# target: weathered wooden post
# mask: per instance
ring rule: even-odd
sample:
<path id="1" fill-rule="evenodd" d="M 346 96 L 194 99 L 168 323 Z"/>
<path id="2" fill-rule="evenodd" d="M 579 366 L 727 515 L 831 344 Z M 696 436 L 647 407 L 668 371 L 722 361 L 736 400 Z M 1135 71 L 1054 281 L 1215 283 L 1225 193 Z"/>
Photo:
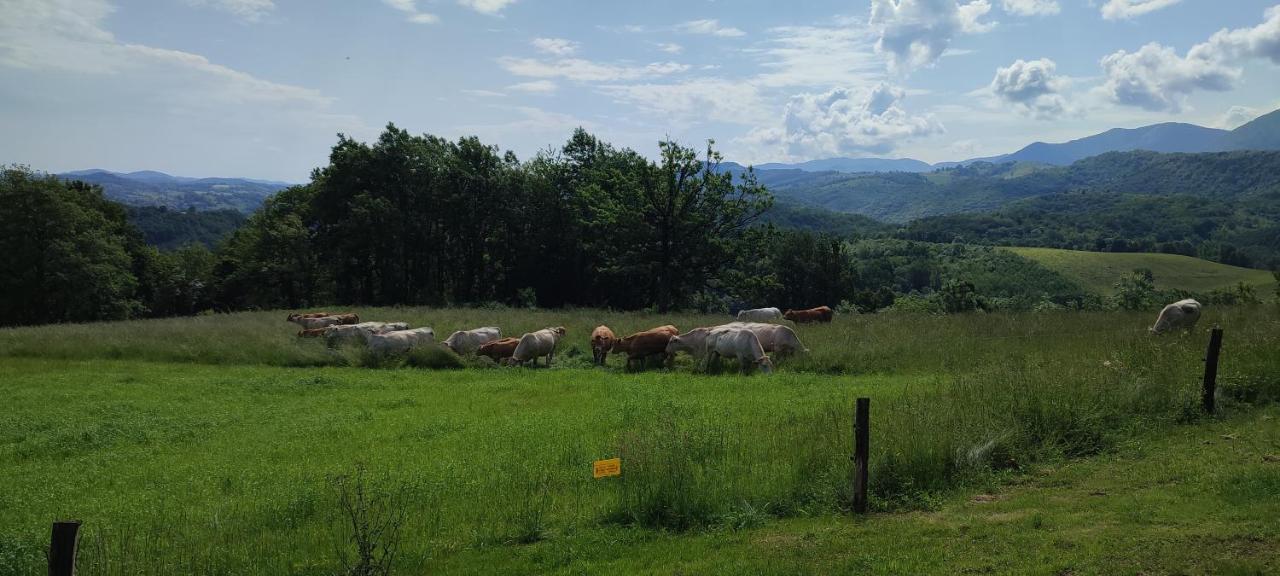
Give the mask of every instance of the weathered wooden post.
<path id="1" fill-rule="evenodd" d="M 79 532 L 81 522 L 76 520 L 53 522 L 51 540 L 49 552 L 49 576 L 74 576 Z"/>
<path id="2" fill-rule="evenodd" d="M 853 506 L 855 513 L 866 514 L 868 502 L 867 496 L 868 478 L 869 428 L 869 398 L 857 398 L 856 405 L 854 434 L 855 438 L 854 460 L 853 497 Z"/>
<path id="3" fill-rule="evenodd" d="M 1203 410 L 1209 414 L 1215 413 L 1215 402 L 1217 373 L 1223 334 L 1222 327 L 1215 326 L 1212 330 L 1205 361 L 1202 395 Z"/>

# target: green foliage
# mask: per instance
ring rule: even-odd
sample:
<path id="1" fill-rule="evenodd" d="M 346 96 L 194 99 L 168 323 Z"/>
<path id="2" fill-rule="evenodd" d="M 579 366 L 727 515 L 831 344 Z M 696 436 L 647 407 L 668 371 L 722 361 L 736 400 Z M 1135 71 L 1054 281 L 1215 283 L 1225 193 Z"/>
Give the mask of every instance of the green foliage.
<path id="1" fill-rule="evenodd" d="M 1136 269 L 1129 274 L 1124 276 L 1117 281 L 1115 298 L 1120 308 L 1126 310 L 1142 310 L 1149 309 L 1155 306 L 1157 301 L 1153 273 L 1148 269 Z"/>
<path id="2" fill-rule="evenodd" d="M 147 244 L 154 246 L 163 250 L 171 250 L 194 244 L 200 244 L 207 248 L 212 248 L 244 223 L 247 219 L 241 212 L 230 210 L 197 211 L 192 207 L 184 211 L 172 210 L 166 207 L 144 206 L 126 206 L 129 220 L 142 234 Z"/>
<path id="3" fill-rule="evenodd" d="M 56 322 L 75 322 L 127 318 L 140 312 L 142 305 L 137 298 L 138 282 L 133 272 L 142 244 L 135 230 L 129 225 L 123 207 L 105 199 L 99 189 L 77 182 L 65 183 L 53 176 L 34 173 L 23 167 L 6 167 L 0 174 L 0 266 L 5 272 L 0 275 L 0 326 Z"/>

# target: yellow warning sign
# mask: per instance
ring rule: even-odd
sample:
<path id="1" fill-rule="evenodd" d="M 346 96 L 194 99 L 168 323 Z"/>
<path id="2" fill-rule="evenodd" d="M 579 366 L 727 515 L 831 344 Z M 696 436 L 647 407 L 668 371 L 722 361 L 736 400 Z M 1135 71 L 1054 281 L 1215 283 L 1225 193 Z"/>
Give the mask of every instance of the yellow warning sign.
<path id="1" fill-rule="evenodd" d="M 612 458 L 614 459 L 599 460 L 594 462 L 593 467 L 593 472 L 594 478 L 599 478 L 611 476 L 619 476 L 620 472 L 621 458 Z"/>

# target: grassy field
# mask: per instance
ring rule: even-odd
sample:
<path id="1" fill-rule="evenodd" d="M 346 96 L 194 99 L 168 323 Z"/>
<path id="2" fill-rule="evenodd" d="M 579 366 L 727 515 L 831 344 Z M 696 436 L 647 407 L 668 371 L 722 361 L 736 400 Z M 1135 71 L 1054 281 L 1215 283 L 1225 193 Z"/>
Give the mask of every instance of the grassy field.
<path id="1" fill-rule="evenodd" d="M 1180 289 L 1195 292 L 1205 292 L 1216 289 L 1230 288 L 1241 282 L 1259 289 L 1259 294 L 1265 296 L 1276 283 L 1270 272 L 1221 264 L 1187 256 L 1168 254 L 1136 253 L 1108 253 L 1076 251 L 1045 248 L 1016 247 L 1007 249 L 1034 260 L 1076 282 L 1086 289 L 1100 294 L 1109 295 L 1115 292 L 1114 285 L 1119 278 L 1135 269 L 1144 268 L 1152 270 L 1157 289 Z"/>
<path id="2" fill-rule="evenodd" d="M 50 520 L 72 517 L 85 520 L 81 574 L 333 574 L 349 545 L 351 517 L 340 504 L 362 477 L 368 518 L 399 519 L 397 573 L 658 572 L 721 573 L 726 565 L 750 572 L 819 573 L 864 567 L 883 573 L 941 571 L 983 562 L 983 540 L 997 547 L 999 571 L 1036 566 L 1046 550 L 1022 552 L 1028 522 L 1086 530 L 1087 517 L 1037 471 L 1075 469 L 1080 458 L 1111 458 L 1202 421 L 1196 406 L 1204 333 L 1154 339 L 1146 334 L 1147 313 L 841 317 L 831 325 L 798 327 L 812 354 L 783 361 L 774 376 L 696 375 L 684 359 L 673 369 L 627 374 L 618 363 L 606 369 L 589 368 L 586 334 L 601 319 L 623 332 L 673 321 L 683 329 L 724 318 L 571 311 L 361 309 L 363 317 L 433 325 L 441 336 L 455 328 L 497 323 L 509 334 L 552 324 L 570 328 L 559 363 L 550 369 L 497 368 L 469 360 L 458 370 L 370 369 L 358 351 L 329 352 L 317 341 L 297 341 L 278 313 L 0 330 L 0 537 L 0 574 L 39 574 Z M 1280 395 L 1280 310 L 1207 309 L 1205 321 L 1225 326 L 1222 404 L 1239 418 Z M 855 523 L 847 519 L 853 398 L 873 398 L 872 503 L 876 516 Z M 1001 500 L 990 509 L 1032 508 L 1006 527 L 974 527 L 967 499 L 1012 483 L 1041 485 L 1043 498 Z M 1114 556 L 1152 558 L 1160 550 L 1133 538 L 1069 547 L 1062 554 L 1087 568 Z M 1178 523 L 1160 534 L 1162 546 L 1201 534 L 1197 519 L 1205 507 L 1150 503 Z M 591 461 L 616 456 L 624 461 L 621 478 L 592 480 Z M 1144 523 L 1144 509 L 1123 501 L 1100 500 L 1114 517 Z M 1268 509 L 1234 496 L 1243 534 Z M 1188 490 L 1208 490 L 1209 459 L 1186 479 Z M 1270 557 L 1234 547 L 1222 560 L 1267 561 Z M 895 536 L 922 541 L 920 553 L 900 546 Z M 967 534 L 986 538 L 956 550 L 954 540 Z M 1274 543 L 1275 533 L 1263 531 L 1257 548 Z M 1120 484 L 1148 482 L 1119 476 Z"/>

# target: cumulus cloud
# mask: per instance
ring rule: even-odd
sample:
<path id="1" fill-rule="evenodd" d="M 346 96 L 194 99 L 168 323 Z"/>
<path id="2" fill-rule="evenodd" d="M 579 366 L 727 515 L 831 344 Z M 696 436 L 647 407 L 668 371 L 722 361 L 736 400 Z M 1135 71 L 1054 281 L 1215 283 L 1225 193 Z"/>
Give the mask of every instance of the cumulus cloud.
<path id="1" fill-rule="evenodd" d="M 511 73 L 520 76 L 539 78 L 560 78 L 580 82 L 607 82 L 635 80 L 684 72 L 691 68 L 687 65 L 671 62 L 661 62 L 651 63 L 644 66 L 600 63 L 578 58 L 565 58 L 549 61 L 530 58 L 510 57 L 502 57 L 498 59 L 499 65 Z"/>
<path id="2" fill-rule="evenodd" d="M 1038 117 L 1047 119 L 1059 116 L 1066 108 L 1065 102 L 1060 93 L 1070 82 L 1064 77 L 1056 74 L 1056 63 L 1049 59 L 1043 58 L 1038 60 L 1026 61 L 1019 59 L 1009 66 L 998 68 L 995 76 L 989 86 L 991 93 L 1002 101 L 1013 104 L 1021 109 Z"/>
<path id="3" fill-rule="evenodd" d="M 542 52 L 559 56 L 567 56 L 576 52 L 580 45 L 578 42 L 559 38 L 536 38 L 530 43 L 538 50 Z"/>
<path id="4" fill-rule="evenodd" d="M 1215 121 L 1212 126 L 1223 129 L 1232 130 L 1257 118 L 1262 112 L 1255 108 L 1244 106 L 1233 106 Z"/>
<path id="5" fill-rule="evenodd" d="M 1187 96 L 1197 90 L 1224 91 L 1232 89 L 1242 73 L 1240 65 L 1250 59 L 1267 59 L 1280 65 L 1280 5 L 1266 10 L 1264 22 L 1255 27 L 1230 30 L 1223 29 L 1211 36 L 1209 40 L 1191 47 L 1185 56 L 1179 56 L 1174 49 L 1157 43 L 1150 43 L 1131 53 L 1120 50 L 1101 59 L 1106 82 L 1099 88 L 1104 96 L 1116 103 L 1153 110 L 1181 111 Z"/>
<path id="6" fill-rule="evenodd" d="M 719 21 L 715 19 L 704 19 L 686 22 L 676 26 L 677 29 L 686 33 L 710 35 L 721 37 L 737 37 L 744 36 L 745 32 L 737 28 L 724 26 L 720 25 Z"/>
<path id="7" fill-rule="evenodd" d="M 870 23 L 878 37 L 875 47 L 877 52 L 888 55 L 892 68 L 906 70 L 932 65 L 941 57 L 955 36 L 962 33 L 977 34 L 989 31 L 995 27 L 996 23 L 980 21 L 991 9 L 989 0 L 973 0 L 961 5 L 955 0 L 872 0 Z"/>
<path id="8" fill-rule="evenodd" d="M 1130 19 L 1174 5 L 1182 0 L 1109 0 L 1101 7 L 1101 13 L 1104 19 L 1111 20 L 1117 20 Z"/>
<path id="9" fill-rule="evenodd" d="M 493 15 L 497 15 L 509 5 L 515 3 L 516 0 L 458 0 L 458 4 L 484 14 Z"/>
<path id="10" fill-rule="evenodd" d="M 1057 0 L 1002 0 L 1002 8 L 1008 13 L 1020 16 L 1052 15 L 1057 14 L 1062 10 Z"/>
<path id="11" fill-rule="evenodd" d="M 416 0 L 383 0 L 385 4 L 393 8 L 406 14 L 406 19 L 410 22 L 420 24 L 429 24 L 438 22 L 438 18 L 435 14 L 420 11 L 417 7 Z"/>
<path id="12" fill-rule="evenodd" d="M 862 91 L 839 88 L 824 93 L 802 94 L 793 97 L 786 107 L 782 127 L 755 129 L 747 138 L 758 144 L 783 151 L 789 158 L 808 158 L 830 156 L 861 156 L 871 154 L 886 154 L 907 140 L 945 132 L 943 125 L 930 115 L 912 116 L 899 106 L 906 92 L 898 87 L 881 83 Z"/>
<path id="13" fill-rule="evenodd" d="M 275 9 L 273 0 L 186 0 L 190 5 L 211 5 L 220 10 L 231 14 L 250 22 L 255 22 Z"/>

